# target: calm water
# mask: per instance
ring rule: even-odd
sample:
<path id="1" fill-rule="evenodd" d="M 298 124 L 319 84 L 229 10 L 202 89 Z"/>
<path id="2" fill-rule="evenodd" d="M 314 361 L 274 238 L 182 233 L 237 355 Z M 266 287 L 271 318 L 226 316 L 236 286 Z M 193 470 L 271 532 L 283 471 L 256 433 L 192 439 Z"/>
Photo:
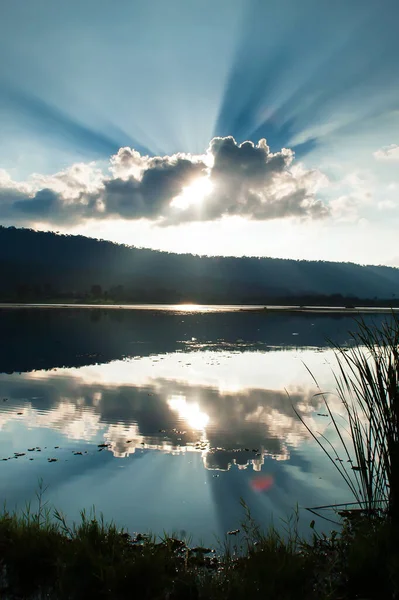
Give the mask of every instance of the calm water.
<path id="1" fill-rule="evenodd" d="M 74 520 L 82 508 L 94 505 L 108 518 L 134 531 L 190 533 L 207 543 L 238 527 L 243 515 L 239 502 L 242 497 L 262 524 L 288 516 L 297 503 L 301 508 L 351 500 L 336 471 L 329 464 L 294 413 L 292 403 L 314 430 L 331 435 L 331 428 L 305 364 L 315 374 L 323 390 L 334 390 L 332 371 L 335 359 L 327 344 L 327 338 L 348 346 L 356 323 L 350 315 L 334 315 L 214 311 L 71 309 L 0 310 L 0 493 L 10 508 L 33 499 L 40 477 L 48 487 L 46 498 Z M 367 315 L 366 320 L 378 323 L 387 318 L 382 315 Z M 303 510 L 301 521 L 306 530 L 312 517 Z"/>

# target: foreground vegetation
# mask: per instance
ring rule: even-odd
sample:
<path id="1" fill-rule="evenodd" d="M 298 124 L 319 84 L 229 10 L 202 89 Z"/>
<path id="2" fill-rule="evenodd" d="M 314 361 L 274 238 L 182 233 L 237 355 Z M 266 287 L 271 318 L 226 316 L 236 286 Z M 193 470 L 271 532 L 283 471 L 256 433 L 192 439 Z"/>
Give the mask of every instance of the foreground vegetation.
<path id="1" fill-rule="evenodd" d="M 384 518 L 345 518 L 341 532 L 322 535 L 315 533 L 309 542 L 299 538 L 294 528 L 284 536 L 273 529 L 264 534 L 248 518 L 244 526 L 244 534 L 240 542 L 235 541 L 218 553 L 206 548 L 191 548 L 183 541 L 171 536 L 158 540 L 151 536 L 130 536 L 111 524 L 107 525 L 93 513 L 89 516 L 83 513 L 79 524 L 69 527 L 61 515 L 56 513 L 58 519 L 50 518 L 50 513 L 40 510 L 34 514 L 28 512 L 21 516 L 4 512 L 0 519 L 1 598 L 49 598 L 62 599 L 99 598 L 120 599 L 136 597 L 159 600 L 268 598 L 285 599 L 311 599 L 396 598 L 399 591 L 399 550 L 397 546 L 398 535 Z"/>
<path id="2" fill-rule="evenodd" d="M 142 535 L 132 536 L 97 517 L 94 511 L 89 515 L 83 512 L 79 523 L 70 527 L 63 516 L 42 503 L 42 493 L 38 494 L 38 508 L 34 513 L 28 508 L 22 515 L 5 511 L 0 517 L 0 596 L 8 598 L 49 598 L 60 599 L 97 598 L 121 599 L 135 597 L 156 600 L 270 598 L 282 600 L 318 599 L 322 600 L 393 599 L 399 596 L 399 322 L 395 318 L 380 329 L 370 328 L 361 323 L 354 337 L 357 343 L 350 349 L 337 348 L 337 391 L 345 417 L 343 424 L 333 412 L 327 395 L 320 392 L 331 420 L 335 442 L 310 431 L 346 482 L 354 500 L 351 510 L 335 511 L 342 524 L 337 530 L 324 534 L 316 533 L 313 522 L 307 539 L 299 537 L 296 518 L 292 520 L 282 533 L 273 528 L 265 533 L 254 523 L 247 507 L 240 537 L 231 536 L 216 552 L 208 548 L 191 547 L 187 541 L 165 535 L 163 539 Z"/>

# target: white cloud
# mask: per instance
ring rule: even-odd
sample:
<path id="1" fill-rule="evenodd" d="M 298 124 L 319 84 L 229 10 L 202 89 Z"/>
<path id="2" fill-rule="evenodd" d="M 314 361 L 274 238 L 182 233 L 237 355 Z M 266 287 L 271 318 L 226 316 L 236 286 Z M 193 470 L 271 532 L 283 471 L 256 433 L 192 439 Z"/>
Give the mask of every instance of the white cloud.
<path id="1" fill-rule="evenodd" d="M 395 144 L 390 144 L 392 145 L 385 146 L 379 149 L 372 154 L 377 160 L 394 161 L 399 161 L 399 145 Z"/>
<path id="2" fill-rule="evenodd" d="M 390 200 L 385 200 L 378 202 L 378 204 L 377 205 L 380 210 L 393 210 L 397 208 L 397 204 L 394 202 Z"/>
<path id="3" fill-rule="evenodd" d="M 353 171 L 331 186 L 333 191 L 339 195 L 331 200 L 329 204 L 332 216 L 336 221 L 343 222 L 358 222 L 365 208 L 370 206 L 373 200 L 373 196 L 375 184 L 372 176 L 368 172 L 360 171 Z"/>
<path id="4" fill-rule="evenodd" d="M 213 139 L 205 155 L 179 154 L 150 157 L 130 148 L 122 148 L 110 158 L 108 173 L 104 173 L 95 163 L 78 163 L 51 176 L 35 174 L 27 181 L 22 183 L 14 182 L 5 171 L 0 173 L 0 217 L 9 223 L 27 225 L 38 222 L 58 225 L 66 223 L 75 224 L 89 219 L 120 218 L 135 220 L 144 218 L 162 225 L 167 225 L 199 221 L 213 221 L 225 217 L 237 216 L 262 221 L 279 218 L 294 217 L 317 219 L 328 215 L 328 207 L 315 195 L 328 184 L 327 178 L 317 169 L 306 169 L 300 164 L 294 164 L 294 152 L 285 148 L 273 154 L 264 139 L 255 144 L 251 142 L 238 143 L 231 137 Z M 186 201 L 181 203 L 175 201 L 183 195 Z M 192 203 L 189 198 L 190 194 L 197 196 Z M 198 180 L 209 184 L 197 186 Z M 201 188 L 205 192 L 201 199 Z"/>
<path id="5" fill-rule="evenodd" d="M 343 195 L 335 199 L 330 202 L 330 206 L 332 215 L 337 221 L 354 222 L 358 220 L 359 216 L 359 200 L 356 196 L 352 195 Z"/>

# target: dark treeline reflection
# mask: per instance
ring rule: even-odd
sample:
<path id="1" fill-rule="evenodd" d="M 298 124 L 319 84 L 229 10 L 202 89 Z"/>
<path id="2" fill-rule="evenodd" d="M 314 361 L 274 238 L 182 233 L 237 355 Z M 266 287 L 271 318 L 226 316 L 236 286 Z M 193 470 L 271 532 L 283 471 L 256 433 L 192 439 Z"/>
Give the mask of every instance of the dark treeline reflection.
<path id="1" fill-rule="evenodd" d="M 269 347 L 327 347 L 329 339 L 342 345 L 348 343 L 351 337 L 349 332 L 358 326 L 352 316 L 340 314 L 330 315 L 303 313 L 290 314 L 286 313 L 236 312 L 199 313 L 165 312 L 150 310 L 96 309 L 0 309 L 0 372 L 11 373 L 58 367 L 74 367 L 98 363 L 104 363 L 125 357 L 148 356 L 152 354 L 203 349 L 265 350 Z M 380 323 L 390 317 L 383 315 L 368 315 L 364 317 L 367 322 Z"/>

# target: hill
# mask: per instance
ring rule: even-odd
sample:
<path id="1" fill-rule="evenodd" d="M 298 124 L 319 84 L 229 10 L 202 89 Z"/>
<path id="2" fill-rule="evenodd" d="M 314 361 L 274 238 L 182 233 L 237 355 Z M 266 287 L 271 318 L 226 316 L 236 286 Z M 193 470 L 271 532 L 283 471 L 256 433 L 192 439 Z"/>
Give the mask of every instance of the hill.
<path id="1" fill-rule="evenodd" d="M 277 301 L 304 304 L 314 301 L 318 303 L 341 304 L 351 299 L 364 299 L 394 301 L 399 295 L 399 269 L 383 266 L 365 266 L 349 263 L 244 257 L 207 257 L 185 254 L 176 254 L 124 246 L 81 236 L 61 235 L 50 232 L 37 232 L 32 230 L 0 227 L 0 301 L 80 300 L 91 301 L 97 299 L 121 302 L 178 302 L 185 301 L 207 303 L 264 303 Z"/>

